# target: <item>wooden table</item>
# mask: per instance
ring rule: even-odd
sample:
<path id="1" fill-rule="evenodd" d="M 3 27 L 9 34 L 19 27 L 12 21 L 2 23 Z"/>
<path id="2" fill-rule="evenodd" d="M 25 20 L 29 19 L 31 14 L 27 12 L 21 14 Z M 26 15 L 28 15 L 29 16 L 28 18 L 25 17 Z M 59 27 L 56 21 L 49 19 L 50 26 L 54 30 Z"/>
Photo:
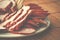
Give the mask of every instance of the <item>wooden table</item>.
<path id="1" fill-rule="evenodd" d="M 25 4 L 31 3 L 35 3 L 42 7 L 44 10 L 48 10 L 50 12 L 48 13 L 52 13 L 47 17 L 50 19 L 51 23 L 50 27 L 48 29 L 41 33 L 37 34 L 33 36 L 22 38 L 13 38 L 1 39 L 0 40 L 60 40 L 60 0 L 25 0 L 24 3 Z"/>

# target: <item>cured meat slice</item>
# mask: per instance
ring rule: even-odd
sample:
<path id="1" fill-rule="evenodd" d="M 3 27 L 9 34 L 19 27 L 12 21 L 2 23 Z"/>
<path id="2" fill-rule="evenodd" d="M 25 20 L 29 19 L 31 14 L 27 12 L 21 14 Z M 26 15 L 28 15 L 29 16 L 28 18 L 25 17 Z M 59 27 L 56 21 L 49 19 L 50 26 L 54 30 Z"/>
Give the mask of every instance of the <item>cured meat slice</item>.
<path id="1" fill-rule="evenodd" d="M 16 11 L 14 10 L 18 10 L 17 9 L 15 1 L 11 0 L 1 0 L 0 3 L 0 12 L 3 13 L 9 12 L 10 13 Z"/>
<path id="2" fill-rule="evenodd" d="M 49 15 L 48 11 L 43 10 L 40 6 L 36 4 L 31 3 L 27 5 L 31 7 L 30 8 L 32 11 L 30 16 L 33 17 L 41 17 L 39 18 L 44 19 Z"/>
<path id="3" fill-rule="evenodd" d="M 8 23 L 12 21 L 12 19 L 8 20 L 5 19 L 7 18 L 2 19 L 7 21 L 4 21 L 4 22 L 0 24 L 0 26 L 4 26 Z M 5 17 L 8 17 L 9 13 L 8 15 L 7 13 Z"/>
<path id="4" fill-rule="evenodd" d="M 12 5 L 12 2 L 8 0 L 3 0 L 1 1 L 0 2 L 0 10 L 1 14 L 3 12 L 9 11 L 7 10 L 10 9 Z"/>
<path id="5" fill-rule="evenodd" d="M 10 15 L 5 17 L 5 21 L 1 24 L 1 26 L 5 26 L 7 30 L 13 33 L 22 34 L 29 34 L 33 33 L 38 29 L 33 28 L 35 27 L 38 28 L 42 26 L 42 24 L 45 25 L 47 25 L 47 22 L 42 19 L 44 19 L 50 14 L 48 12 L 43 10 L 44 9 L 40 9 L 42 8 L 35 4 L 27 4 L 30 6 L 24 6 L 16 12 L 11 13 Z M 22 26 L 25 25 L 26 25 L 26 28 L 25 28 Z M 23 28 L 21 30 L 21 27 L 23 27 Z M 33 19 L 28 19 L 31 18 Z M 28 32 L 29 30 L 30 32 Z M 40 25 L 40 26 L 39 27 L 39 25 Z M 28 26 L 29 26 L 29 27 L 28 28 Z M 31 30 L 32 31 L 30 31 L 30 30 Z M 26 23 L 26 24 L 25 24 L 25 23 Z"/>
<path id="6" fill-rule="evenodd" d="M 5 15 L 1 16 L 4 18 L 1 18 L 1 21 L 5 21 L 7 19 L 5 18 L 9 16 L 9 13 L 5 13 Z"/>
<path id="7" fill-rule="evenodd" d="M 10 27 L 9 30 L 9 31 L 13 31 L 14 30 L 10 30 L 13 29 L 16 27 L 20 27 L 18 26 L 22 27 L 21 26 L 24 21 L 25 19 L 26 21 L 27 16 L 30 14 L 31 10 L 27 13 L 29 14 L 26 14 L 26 15 L 22 20 L 18 21 L 15 25 Z"/>
<path id="8" fill-rule="evenodd" d="M 22 9 L 19 10 L 14 16 L 11 16 L 11 18 L 5 21 L 4 23 L 2 23 L 2 25 L 7 25 L 6 27 L 11 27 L 9 29 L 11 31 L 11 29 L 14 29 L 16 27 L 18 28 L 22 24 L 22 22 L 24 22 L 24 20 L 27 18 L 28 15 L 30 14 L 31 10 L 29 10 L 29 6 L 27 6 L 26 7 L 24 6 L 24 7 L 22 7 Z M 23 9 L 23 12 L 21 13 L 22 10 Z M 16 24 L 14 24 L 15 22 Z M 11 25 L 9 26 L 9 25 Z M 14 14 L 14 13 L 13 13 Z M 18 15 L 19 15 L 19 16 Z M 8 16 L 9 17 L 9 16 Z M 18 17 L 17 16 L 18 16 Z M 13 25 L 12 25 L 13 24 Z"/>

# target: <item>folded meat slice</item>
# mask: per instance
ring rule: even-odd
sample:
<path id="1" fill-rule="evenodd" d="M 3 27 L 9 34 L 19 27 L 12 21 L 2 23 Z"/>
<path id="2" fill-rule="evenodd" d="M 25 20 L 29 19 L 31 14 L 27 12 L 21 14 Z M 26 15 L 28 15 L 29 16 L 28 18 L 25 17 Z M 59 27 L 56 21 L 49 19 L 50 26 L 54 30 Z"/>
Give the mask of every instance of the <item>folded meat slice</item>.
<path id="1" fill-rule="evenodd" d="M 47 25 L 47 22 L 46 21 L 39 18 L 38 18 L 35 17 L 31 19 L 37 24 L 41 23 Z"/>
<path id="2" fill-rule="evenodd" d="M 32 20 L 27 20 L 27 21 L 24 26 L 31 27 L 35 29 L 39 29 L 38 28 L 47 26 L 47 22 L 46 21 L 39 18 L 33 17 L 35 18 L 30 19 Z"/>
<path id="3" fill-rule="evenodd" d="M 20 26 L 21 27 L 25 20 L 25 21 L 28 15 L 30 14 L 31 10 L 29 10 L 26 15 L 24 15 L 24 17 L 22 17 L 22 19 L 20 19 L 20 20 L 19 19 L 21 16 L 19 16 L 19 18 L 17 18 L 17 20 L 14 21 L 18 23 L 15 24 L 9 28 L 9 31 L 13 31 L 14 29 L 16 30 L 18 30 Z M 18 29 L 15 29 L 17 27 Z M 22 14 L 25 13 L 24 12 Z M 18 20 L 19 20 L 19 21 Z M 18 22 L 17 21 L 18 21 Z M 13 23 L 12 24 L 13 24 Z"/>
<path id="4" fill-rule="evenodd" d="M 3 0 L 1 1 L 0 2 L 0 11 L 3 12 L 4 10 L 4 13 L 7 9 L 7 12 L 10 7 L 11 9 L 12 3 L 12 2 L 8 0 Z"/>
<path id="5" fill-rule="evenodd" d="M 9 20 L 6 20 L 6 18 L 7 16 L 8 18 L 9 14 L 7 14 L 3 17 L 6 17 L 3 19 L 1 20 L 5 20 L 7 21 L 4 21 L 4 22 L 0 24 L 2 26 L 4 26 L 8 23 L 12 21 L 11 19 Z M 15 12 L 14 11 L 14 13 L 15 13 Z"/>
<path id="6" fill-rule="evenodd" d="M 3 14 L 1 20 L 0 18 L 1 21 L 5 21 L 7 16 L 9 16 L 9 13 L 5 13 L 4 16 Z"/>
<path id="7" fill-rule="evenodd" d="M 47 25 L 47 23 L 39 18 L 36 17 L 40 17 L 43 18 L 43 19 L 47 17 L 48 13 L 45 11 L 37 6 L 34 6 L 34 5 L 33 6 L 30 5 L 30 6 L 24 6 L 19 10 L 17 12 L 12 13 L 8 16 L 5 18 L 5 21 L 0 25 L 5 26 L 7 30 L 8 29 L 8 31 L 13 32 L 13 33 L 22 33 L 22 34 L 25 33 L 25 34 L 28 33 L 29 34 L 29 33 L 33 33 L 34 31 L 36 31 L 34 28 L 32 28 L 32 24 L 34 27 L 38 27 L 38 25 L 40 23 L 40 26 L 42 23 L 43 25 Z M 24 23 L 27 23 L 28 26 L 30 26 L 30 27 L 24 29 L 24 28 L 22 30 L 20 30 L 20 27 L 22 27 L 24 25 Z M 29 20 L 29 17 L 32 17 L 32 20 Z M 30 32 L 26 31 L 28 29 Z M 28 21 L 25 20 L 28 19 Z M 30 31 L 31 29 L 32 31 Z M 29 24 L 29 25 L 28 24 Z M 30 25 L 31 24 L 31 25 Z M 30 27 L 31 27 L 31 28 Z M 19 31 L 18 30 L 19 30 Z M 24 30 L 25 30 L 25 31 Z"/>
<path id="8" fill-rule="evenodd" d="M 28 20 L 27 23 L 27 25 L 31 25 L 33 27 L 38 27 L 38 25 L 33 21 L 35 20 Z"/>
<path id="9" fill-rule="evenodd" d="M 26 7 L 24 6 L 24 7 L 22 7 L 22 9 L 19 10 L 16 14 L 10 17 L 9 19 L 6 16 L 7 20 L 1 24 L 3 26 L 10 27 L 8 28 L 9 31 L 13 31 L 15 29 L 16 26 L 17 28 L 21 26 L 25 19 L 26 20 L 27 16 L 30 14 L 31 10 L 29 10 L 30 8 L 29 6 L 26 6 Z M 22 10 L 23 10 L 23 11 Z M 22 11 L 22 12 L 21 11 Z M 14 14 L 14 13 L 13 13 Z M 8 17 L 9 17 L 9 16 Z M 8 25 L 9 24 L 9 25 Z"/>
<path id="10" fill-rule="evenodd" d="M 39 18 L 44 19 L 49 15 L 48 11 L 46 11 L 40 7 L 40 6 L 36 4 L 31 3 L 27 5 L 30 6 L 31 11 L 32 9 L 31 16 L 32 17 L 41 17 Z"/>
<path id="11" fill-rule="evenodd" d="M 1 1 L 0 2 L 0 10 L 1 14 L 3 12 L 11 12 L 9 13 L 14 12 L 15 9 L 17 9 L 15 2 L 12 0 L 3 0 Z"/>
<path id="12" fill-rule="evenodd" d="M 14 0 L 10 0 L 12 3 L 13 4 L 11 8 L 10 8 L 12 12 L 13 12 L 18 10 L 17 5 L 17 4 Z"/>
<path id="13" fill-rule="evenodd" d="M 16 17 L 17 16 L 20 14 L 22 13 L 20 13 L 22 9 L 21 9 L 17 12 L 18 13 L 14 12 L 9 15 L 9 13 L 4 16 L 3 20 L 6 20 L 0 25 L 3 26 L 4 26 L 8 23 L 14 20 Z M 14 16 L 14 14 L 15 14 L 15 15 Z"/>

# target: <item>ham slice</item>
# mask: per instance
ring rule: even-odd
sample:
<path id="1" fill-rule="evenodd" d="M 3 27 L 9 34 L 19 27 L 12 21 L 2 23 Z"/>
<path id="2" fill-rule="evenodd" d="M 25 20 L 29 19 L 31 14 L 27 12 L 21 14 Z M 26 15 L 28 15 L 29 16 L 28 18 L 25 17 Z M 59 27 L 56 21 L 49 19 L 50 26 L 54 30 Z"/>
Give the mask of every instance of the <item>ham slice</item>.
<path id="1" fill-rule="evenodd" d="M 30 14 L 31 10 L 29 10 L 30 7 L 29 6 L 26 6 L 26 7 L 25 6 L 24 7 L 22 7 L 22 9 L 19 10 L 14 16 L 11 16 L 11 18 L 9 19 L 7 18 L 8 20 L 7 20 L 1 24 L 1 26 L 7 25 L 9 23 L 11 24 L 9 29 L 11 31 L 11 29 L 14 29 L 15 27 L 20 26 L 20 24 L 22 24 L 22 22 L 24 22 L 24 20 L 27 18 L 28 15 Z M 15 22 L 16 24 L 14 24 L 13 27 L 12 24 Z M 23 12 L 21 13 L 22 10 L 23 9 Z M 18 16 L 18 18 L 16 18 Z M 8 25 L 7 27 L 9 27 Z M 16 21 L 15 18 L 16 18 Z M 29 11 L 28 10 L 29 10 Z M 14 13 L 13 14 L 14 14 Z M 12 15 L 12 14 L 11 14 Z M 18 15 L 19 15 L 19 16 Z M 9 17 L 9 16 L 8 16 Z M 10 22 L 11 22 L 11 23 Z"/>
<path id="2" fill-rule="evenodd" d="M 43 10 L 44 9 L 40 9 L 42 8 L 40 7 L 35 4 L 32 5 L 31 3 L 29 6 L 24 6 L 20 9 L 17 11 L 7 15 L 10 15 L 8 16 L 6 15 L 4 19 L 5 20 L 1 25 L 1 26 L 5 26 L 7 30 L 13 33 L 22 34 L 30 34 L 35 32 L 37 30 L 35 28 L 37 28 L 41 27 L 38 25 L 40 22 L 40 25 L 44 24 L 42 25 L 48 25 L 46 24 L 48 23 L 43 20 L 42 19 L 46 18 L 48 14 L 48 12 Z M 24 26 L 23 25 L 27 25 L 25 27 L 27 28 L 22 28 L 22 29 L 20 28 Z M 33 19 L 28 19 L 31 17 Z M 32 27 L 36 27 L 34 28 Z M 40 17 L 42 18 L 39 18 Z M 27 24 L 25 24 L 25 23 L 26 23 Z M 29 27 L 28 28 L 28 26 L 29 26 Z"/>
<path id="3" fill-rule="evenodd" d="M 5 12 L 9 10 L 7 9 L 10 9 L 12 5 L 12 2 L 8 0 L 4 0 L 0 1 L 0 12 Z"/>
<path id="4" fill-rule="evenodd" d="M 16 1 L 10 0 L 4 0 L 0 1 L 0 10 L 1 14 L 2 12 L 6 13 L 4 12 L 11 12 L 9 13 L 14 12 L 15 9 L 17 9 L 15 2 Z"/>
<path id="5" fill-rule="evenodd" d="M 21 14 L 15 21 L 16 22 L 17 22 L 15 25 L 10 27 L 9 30 L 10 32 L 12 28 L 13 29 L 16 27 L 20 26 L 21 28 L 21 24 L 25 21 L 23 20 L 26 20 L 27 16 L 30 14 L 31 10 L 29 11 L 28 11 L 27 15 L 26 13 L 27 11 L 27 10 Z M 25 13 L 26 15 L 24 15 L 24 17 L 21 16 Z M 22 17 L 22 19 L 20 21 L 19 19 Z M 16 21 L 19 20 L 18 22 Z"/>
<path id="6" fill-rule="evenodd" d="M 32 9 L 31 16 L 32 17 L 41 17 L 39 18 L 44 19 L 49 15 L 48 11 L 43 10 L 40 6 L 36 4 L 31 3 L 26 5 L 30 6 L 31 11 Z"/>

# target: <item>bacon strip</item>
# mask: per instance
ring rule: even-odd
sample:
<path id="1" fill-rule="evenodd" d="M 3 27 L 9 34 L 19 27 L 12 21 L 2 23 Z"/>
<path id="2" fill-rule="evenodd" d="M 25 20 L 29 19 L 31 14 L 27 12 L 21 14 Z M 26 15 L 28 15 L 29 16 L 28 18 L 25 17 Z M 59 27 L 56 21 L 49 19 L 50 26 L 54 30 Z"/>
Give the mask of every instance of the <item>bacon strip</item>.
<path id="1" fill-rule="evenodd" d="M 14 29 L 16 27 L 22 23 L 23 21 L 24 23 L 24 21 L 30 13 L 31 11 L 31 9 L 28 13 L 27 15 L 26 13 L 26 15 L 23 19 L 18 22 L 13 26 L 12 25 L 9 29 L 9 31 L 13 31 Z M 11 30 L 12 28 L 13 30 Z"/>
<path id="2" fill-rule="evenodd" d="M 24 6 L 23 10 L 24 9 L 21 15 L 19 16 L 18 17 L 15 21 L 17 21 L 25 17 L 25 14 L 26 16 L 29 10 L 29 7 L 27 5 L 26 9 Z"/>
<path id="3" fill-rule="evenodd" d="M 37 23 L 42 23 L 46 25 L 47 25 L 47 22 L 41 19 L 32 19 Z"/>
<path id="4" fill-rule="evenodd" d="M 10 27 L 14 25 L 12 24 L 14 24 L 21 20 L 26 16 L 29 9 L 29 6 L 24 7 L 22 9 L 24 10 L 20 12 L 20 10 L 15 14 L 20 13 L 16 16 L 17 15 L 13 15 L 15 16 L 14 20 L 9 24 L 11 25 L 6 27 Z"/>
<path id="5" fill-rule="evenodd" d="M 8 17 L 5 17 L 6 19 L 7 20 L 16 14 L 16 10 L 13 14 L 12 12 Z"/>
<path id="6" fill-rule="evenodd" d="M 6 17 L 9 16 L 9 13 L 6 13 L 2 19 L 2 21 L 6 21 Z"/>
<path id="7" fill-rule="evenodd" d="M 26 6 L 26 7 L 24 6 L 24 7 L 22 7 L 22 9 L 19 10 L 14 16 L 12 16 L 14 13 L 11 14 L 10 16 L 7 17 L 8 20 L 5 21 L 4 23 L 1 24 L 1 26 L 3 26 L 6 25 L 9 26 L 11 22 L 13 22 L 12 24 L 14 24 L 14 22 L 16 22 L 17 23 L 9 28 L 9 31 L 11 28 L 14 28 L 23 22 L 27 17 L 30 14 L 31 10 L 29 10 L 30 8 L 29 6 Z M 23 9 L 23 12 L 21 13 L 22 9 Z M 9 20 L 8 18 L 10 18 Z M 20 20 L 20 19 L 22 19 Z M 29 10 L 29 11 L 28 11 Z M 19 15 L 19 16 L 18 15 Z M 11 17 L 12 16 L 12 17 Z M 18 16 L 18 17 L 17 16 Z M 19 21 L 18 20 L 19 20 Z M 14 22 L 13 22 L 14 21 Z M 18 22 L 17 21 L 18 21 Z M 9 24 L 9 25 L 8 24 Z"/>
<path id="8" fill-rule="evenodd" d="M 28 20 L 27 24 L 29 24 L 37 27 L 38 25 L 33 21 L 35 20 Z"/>
<path id="9" fill-rule="evenodd" d="M 5 26 L 5 25 L 13 20 L 14 19 L 12 19 L 6 20 L 6 17 L 8 17 L 9 14 L 6 15 L 4 20 L 5 20 L 7 21 L 4 21 L 1 25 L 0 23 L 1 26 Z"/>

